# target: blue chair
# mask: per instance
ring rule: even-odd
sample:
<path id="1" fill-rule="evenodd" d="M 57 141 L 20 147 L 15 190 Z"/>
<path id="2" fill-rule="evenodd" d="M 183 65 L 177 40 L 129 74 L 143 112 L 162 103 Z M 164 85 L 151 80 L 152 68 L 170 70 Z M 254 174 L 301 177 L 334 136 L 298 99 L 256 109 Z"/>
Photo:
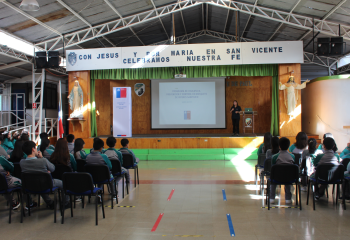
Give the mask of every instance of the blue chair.
<path id="1" fill-rule="evenodd" d="M 119 160 L 111 160 L 112 168 L 112 174 L 115 178 L 115 182 L 117 177 L 123 177 L 122 187 L 123 193 L 123 199 L 124 197 L 124 185 L 126 176 L 126 172 L 124 171 L 122 171 L 121 165 Z M 126 185 L 127 193 L 127 194 L 129 193 L 128 189 L 128 185 Z"/>
<path id="2" fill-rule="evenodd" d="M 77 196 L 95 196 L 95 207 L 96 225 L 98 225 L 98 194 L 102 194 L 102 189 L 100 188 L 94 187 L 94 185 L 92 177 L 89 173 L 76 173 L 72 172 L 72 173 L 67 172 L 63 174 L 63 189 L 64 195 L 69 195 L 71 204 L 72 204 L 72 195 Z M 103 198 L 101 198 L 102 202 L 103 219 L 105 216 Z M 63 209 L 62 218 L 62 222 L 60 223 L 64 224 L 64 211 Z M 73 217 L 73 208 L 71 208 L 71 217 Z"/>
<path id="3" fill-rule="evenodd" d="M 54 194 L 54 223 L 56 223 L 57 201 L 57 191 L 59 194 L 59 205 L 60 203 L 61 215 L 62 213 L 62 203 L 60 195 L 60 192 L 58 187 L 53 187 L 53 182 L 50 173 L 39 172 L 37 173 L 22 173 L 22 189 L 24 194 L 27 194 L 27 206 L 31 205 L 30 204 L 29 201 L 29 195 L 32 194 Z M 28 215 L 30 216 L 31 212 L 29 207 L 28 210 Z"/>
<path id="4" fill-rule="evenodd" d="M 11 196 L 13 192 L 18 192 L 20 197 L 20 199 L 18 199 L 22 206 L 21 207 L 22 214 L 21 215 L 21 224 L 23 221 L 23 203 L 21 187 L 9 188 L 8 187 L 7 181 L 5 175 L 1 174 L 0 175 L 0 194 L 11 194 Z M 11 223 L 12 205 L 13 204 L 8 204 L 10 205 L 9 210 L 9 223 Z"/>
<path id="5" fill-rule="evenodd" d="M 130 154 L 122 154 L 123 156 L 123 167 L 126 169 L 133 169 L 134 171 L 134 185 L 136 188 L 136 173 L 137 175 L 137 181 L 139 186 L 139 180 L 138 165 L 134 163 L 133 156 Z"/>
<path id="6" fill-rule="evenodd" d="M 312 183 L 313 187 L 313 208 L 315 211 L 315 185 L 318 184 L 328 185 L 329 184 L 336 184 L 337 186 L 336 199 L 336 207 L 338 203 L 338 202 L 340 187 L 340 185 L 342 185 L 344 178 L 344 167 L 342 164 L 338 165 L 330 164 L 319 164 L 316 169 L 314 176 L 309 178 L 308 184 L 307 201 L 307 206 L 309 202 L 309 198 L 310 186 Z M 343 198 L 343 203 L 345 206 L 345 198 Z M 344 188 L 343 191 L 344 193 Z"/>
<path id="7" fill-rule="evenodd" d="M 115 186 L 114 183 L 114 179 L 111 175 L 110 171 L 107 165 L 87 164 L 85 166 L 85 171 L 90 174 L 91 174 L 93 181 L 93 182 L 96 186 L 97 185 L 103 184 L 101 185 L 107 184 L 107 186 L 111 185 Z M 113 195 L 111 194 L 111 207 L 113 210 Z M 118 205 L 117 191 L 115 188 L 116 198 L 117 203 Z M 112 193 L 112 189 L 110 189 L 110 192 Z M 102 187 L 102 192 L 104 192 L 103 188 Z M 101 196 L 101 200 L 103 197 L 104 196 Z"/>
<path id="8" fill-rule="evenodd" d="M 270 188 L 271 184 L 282 185 L 290 185 L 295 184 L 296 186 L 296 204 L 298 207 L 298 193 L 299 195 L 300 210 L 302 210 L 301 201 L 301 194 L 299 178 L 299 169 L 298 165 L 292 164 L 276 164 L 271 167 L 271 169 L 270 178 L 268 179 L 267 192 L 267 196 L 266 198 L 268 206 L 268 210 L 270 210 Z"/>

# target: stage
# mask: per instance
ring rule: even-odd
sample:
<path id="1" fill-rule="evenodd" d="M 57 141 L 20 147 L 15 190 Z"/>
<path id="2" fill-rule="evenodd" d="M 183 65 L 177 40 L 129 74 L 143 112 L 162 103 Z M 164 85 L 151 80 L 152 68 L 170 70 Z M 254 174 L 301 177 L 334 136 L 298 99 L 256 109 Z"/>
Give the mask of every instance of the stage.
<path id="1" fill-rule="evenodd" d="M 259 146 L 263 141 L 263 136 L 260 134 L 248 134 L 237 136 L 232 136 L 232 134 L 165 134 L 163 135 L 135 135 L 129 139 L 129 146 L 141 160 L 230 160 L 235 159 L 238 155 L 242 159 L 257 159 L 256 151 Z M 93 138 L 84 139 L 85 143 L 85 148 L 90 149 L 93 145 Z M 121 138 L 117 138 L 117 143 L 116 148 L 121 148 L 120 142 Z M 100 136 L 101 139 L 105 141 L 110 136 Z M 104 148 L 108 148 L 106 144 Z"/>

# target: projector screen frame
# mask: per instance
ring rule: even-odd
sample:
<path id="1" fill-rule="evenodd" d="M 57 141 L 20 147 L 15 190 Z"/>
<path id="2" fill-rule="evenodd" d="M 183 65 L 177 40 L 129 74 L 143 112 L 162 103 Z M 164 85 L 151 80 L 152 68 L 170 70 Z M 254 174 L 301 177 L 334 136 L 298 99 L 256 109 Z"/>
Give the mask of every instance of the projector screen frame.
<path id="1" fill-rule="evenodd" d="M 212 79 L 217 80 L 222 80 L 224 83 L 224 110 L 225 108 L 224 115 L 224 127 L 219 127 L 209 128 L 205 127 L 197 128 L 175 128 L 171 127 L 161 128 L 153 128 L 152 115 L 152 98 L 153 100 L 152 93 L 152 88 L 153 88 L 152 84 L 152 80 L 156 80 L 174 82 L 177 80 L 175 79 L 150 79 L 150 105 L 150 121 L 151 119 L 150 126 L 151 124 L 150 129 L 153 130 L 204 130 L 204 129 L 208 130 L 223 129 L 227 129 L 227 123 L 226 104 L 226 77 L 212 77 L 210 78 L 185 78 L 177 79 L 182 81 L 187 80 L 194 79 L 197 81 L 204 80 L 208 80 Z"/>

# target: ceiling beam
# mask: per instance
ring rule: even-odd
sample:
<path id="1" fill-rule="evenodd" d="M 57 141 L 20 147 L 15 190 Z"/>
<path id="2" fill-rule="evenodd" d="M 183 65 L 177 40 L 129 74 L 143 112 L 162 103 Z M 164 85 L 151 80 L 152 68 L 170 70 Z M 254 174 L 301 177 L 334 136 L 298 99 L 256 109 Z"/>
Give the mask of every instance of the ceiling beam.
<path id="1" fill-rule="evenodd" d="M 159 17 L 159 20 L 167 37 L 170 43 L 170 38 L 168 34 L 161 18 Z M 157 16 L 159 16 L 159 12 L 158 14 L 157 8 L 153 0 L 150 0 L 153 6 L 153 7 L 156 11 Z"/>
<path id="2" fill-rule="evenodd" d="M 127 29 L 131 27 L 150 22 L 156 20 L 160 17 L 167 16 L 173 13 L 181 11 L 197 6 L 202 3 L 195 2 L 191 0 L 186 1 L 177 2 L 150 10 L 136 14 L 126 17 L 120 18 L 116 20 L 108 22 L 102 24 L 87 28 L 67 34 L 65 34 L 65 38 L 69 41 L 65 44 L 65 48 L 70 48 L 77 45 L 82 43 L 87 42 L 96 38 Z M 36 44 L 35 45 L 41 46 L 45 46 L 45 44 L 51 45 L 50 50 L 60 50 L 64 47 L 56 47 L 58 44 L 62 45 L 62 37 L 56 37 Z M 97 29 L 97 34 L 92 35 L 93 29 Z"/>
<path id="3" fill-rule="evenodd" d="M 2 75 L 7 77 L 16 78 L 14 79 L 18 78 L 20 78 L 12 75 L 5 74 L 0 72 L 0 75 Z"/>
<path id="4" fill-rule="evenodd" d="M 249 15 L 247 22 L 242 32 L 241 38 L 242 38 L 249 23 L 252 15 Z M 253 11 L 254 13 L 255 11 L 255 6 L 257 6 L 258 0 L 255 0 Z"/>
<path id="5" fill-rule="evenodd" d="M 8 69 L 11 68 L 26 64 L 27 64 L 27 62 L 19 61 L 21 62 L 16 62 L 2 65 L 0 66 L 0 70 Z M 32 72 L 31 70 L 30 72 Z"/>
<path id="6" fill-rule="evenodd" d="M 274 32 L 269 38 L 268 41 L 272 41 L 271 40 L 274 36 L 280 29 L 282 27 L 283 23 L 280 23 L 279 25 Z M 293 7 L 289 13 L 290 14 L 292 13 L 301 1 L 302 0 L 298 0 L 297 2 Z M 285 19 L 286 21 L 288 17 L 291 17 L 289 16 Z"/>
<path id="7" fill-rule="evenodd" d="M 9 57 L 14 58 L 14 59 L 22 61 L 26 63 L 32 63 L 32 58 L 34 57 L 28 56 L 28 55 L 24 53 L 8 47 L 3 45 L 0 45 L 0 54 Z"/>
<path id="8" fill-rule="evenodd" d="M 76 12 L 65 3 L 61 0 L 57 0 L 57 2 L 58 2 L 69 11 L 79 19 L 87 25 L 87 26 L 92 27 L 92 25 L 85 19 Z M 116 47 L 110 40 L 105 37 L 107 36 L 102 36 L 102 38 L 106 40 L 111 46 Z M 93 32 L 97 33 L 96 30 Z"/>
<path id="9" fill-rule="evenodd" d="M 338 24 L 330 21 L 315 19 L 313 24 L 313 18 L 301 15 L 291 13 L 270 8 L 258 6 L 251 4 L 241 2 L 225 0 L 213 0 L 206 4 L 210 5 L 223 8 L 241 12 L 247 14 L 278 22 L 287 24 L 298 28 L 312 31 L 315 27 L 315 31 L 319 31 L 323 34 L 330 36 L 339 36 L 339 25 L 342 32 L 350 32 L 350 26 L 343 24 Z M 344 36 L 344 39 L 350 40 L 350 35 L 346 35 L 348 36 Z M 256 8 L 255 12 L 252 11 Z"/>
<path id="10" fill-rule="evenodd" d="M 323 22 L 325 20 L 347 1 L 348 0 L 342 0 L 342 1 L 338 3 L 335 7 L 322 18 Z M 300 38 L 298 39 L 300 40 L 304 39 L 306 36 L 312 32 L 312 29 L 307 32 Z M 316 31 L 316 27 L 320 27 L 318 26 L 322 24 L 322 22 L 320 22 L 316 24 L 315 29 Z M 347 34 L 348 30 L 345 30 L 345 34 L 343 35 Z M 339 37 L 339 32 L 338 35 Z M 349 35 L 348 37 L 350 37 Z"/>
<path id="11" fill-rule="evenodd" d="M 123 17 L 116 9 L 108 0 L 104 0 L 109 7 L 118 15 L 123 22 L 124 25 L 128 25 L 126 20 Z M 128 27 L 135 36 L 140 42 L 143 45 L 145 45 L 141 39 L 140 39 L 136 33 L 132 28 L 133 27 L 129 26 Z M 156 11 L 156 8 L 155 11 L 157 12 L 156 14 L 158 15 L 157 9 Z"/>

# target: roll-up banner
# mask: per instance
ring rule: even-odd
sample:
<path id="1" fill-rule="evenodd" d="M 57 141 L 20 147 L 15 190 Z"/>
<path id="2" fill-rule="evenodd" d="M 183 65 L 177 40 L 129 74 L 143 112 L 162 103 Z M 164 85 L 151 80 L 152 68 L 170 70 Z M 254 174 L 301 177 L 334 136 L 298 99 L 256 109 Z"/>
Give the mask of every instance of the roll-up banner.
<path id="1" fill-rule="evenodd" d="M 114 87 L 113 90 L 113 137 L 132 137 L 132 104 L 131 87 Z"/>
<path id="2" fill-rule="evenodd" d="M 142 46 L 138 47 L 124 47 L 89 49 L 66 50 L 67 62 L 67 71 L 97 70 L 102 69 L 150 68 L 155 67 L 170 67 L 193 66 L 228 65 L 257 64 L 273 64 L 296 63 L 303 63 L 303 45 L 302 41 L 285 41 L 281 42 L 250 42 L 228 43 L 195 44 L 173 45 Z"/>

